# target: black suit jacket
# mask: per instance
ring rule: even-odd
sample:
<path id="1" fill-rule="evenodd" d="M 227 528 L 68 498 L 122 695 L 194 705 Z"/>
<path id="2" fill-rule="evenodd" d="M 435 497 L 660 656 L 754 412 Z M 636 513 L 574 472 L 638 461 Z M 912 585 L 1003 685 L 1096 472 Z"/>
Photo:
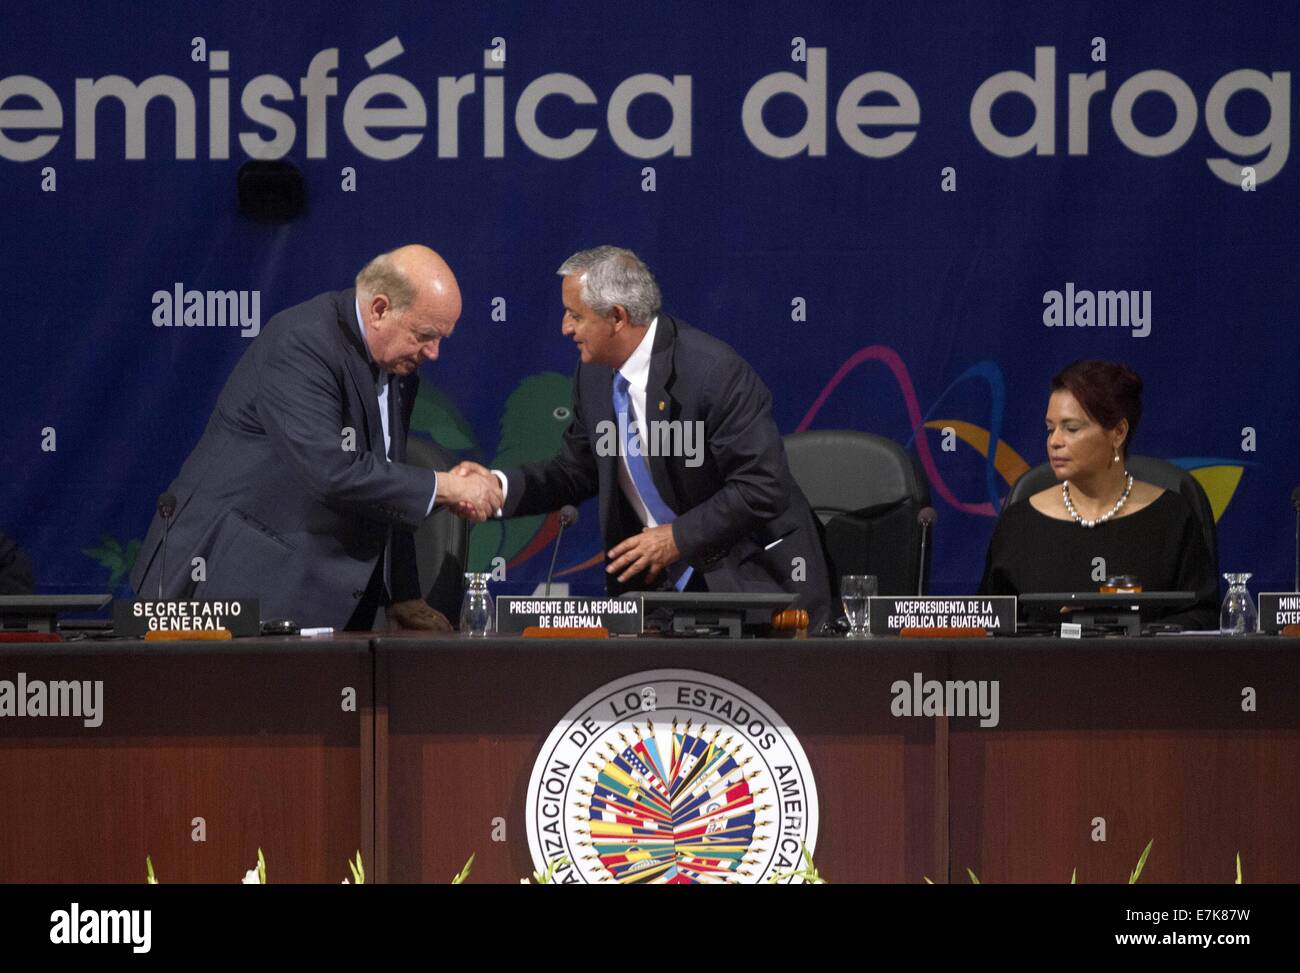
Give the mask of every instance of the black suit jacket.
<path id="1" fill-rule="evenodd" d="M 376 390 L 380 370 L 369 361 L 355 312 L 354 289 L 320 295 L 274 315 L 244 354 L 222 390 L 203 435 L 168 490 L 177 497 L 167 548 L 163 598 L 259 598 L 262 618 L 288 617 L 305 626 L 344 627 L 363 595 L 392 526 L 392 595 L 395 600 L 420 597 L 412 532 L 424 518 L 435 484 L 433 472 L 403 464 L 410 419 L 419 379 L 413 374 L 393 383 L 388 394 L 394 462 L 387 461 Z M 163 522 L 156 514 L 133 568 L 131 582 L 140 597 L 157 597 Z M 192 558 L 205 558 L 206 581 L 194 582 Z M 345 448 L 350 429 L 353 449 Z"/>
<path id="2" fill-rule="evenodd" d="M 725 343 L 666 314 L 659 313 L 646 393 L 647 418 L 703 423 L 704 441 L 702 463 L 691 467 L 686 456 L 647 456 L 655 487 L 676 516 L 672 533 L 683 558 L 697 570 L 711 591 L 787 591 L 799 594 L 797 605 L 808 609 L 816 626 L 828 618 L 830 601 L 826 562 L 810 506 L 790 474 L 780 434 L 771 418 L 771 393 L 750 366 Z M 579 364 L 574 377 L 573 421 L 566 432 L 560 453 L 548 461 L 505 471 L 508 487 L 504 516 L 537 514 L 598 495 L 602 534 L 607 550 L 643 528 L 619 486 L 617 454 L 596 448 L 603 431 L 617 428 L 612 399 L 613 368 Z M 610 594 L 646 587 L 643 583 L 624 586 L 607 574 Z"/>

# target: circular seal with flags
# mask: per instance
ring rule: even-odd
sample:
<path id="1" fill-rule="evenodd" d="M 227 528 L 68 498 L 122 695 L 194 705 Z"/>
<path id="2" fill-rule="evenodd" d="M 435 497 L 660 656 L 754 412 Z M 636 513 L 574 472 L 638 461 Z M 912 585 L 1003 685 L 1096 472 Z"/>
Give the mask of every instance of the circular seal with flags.
<path id="1" fill-rule="evenodd" d="M 632 674 L 602 686 L 573 707 L 551 732 L 534 765 L 528 790 L 527 823 L 530 851 L 538 872 L 552 866 L 556 883 L 760 883 L 801 869 L 801 847 L 814 852 L 818 820 L 817 790 L 804 751 L 784 721 L 759 698 L 729 681 L 691 670 L 657 670 Z"/>

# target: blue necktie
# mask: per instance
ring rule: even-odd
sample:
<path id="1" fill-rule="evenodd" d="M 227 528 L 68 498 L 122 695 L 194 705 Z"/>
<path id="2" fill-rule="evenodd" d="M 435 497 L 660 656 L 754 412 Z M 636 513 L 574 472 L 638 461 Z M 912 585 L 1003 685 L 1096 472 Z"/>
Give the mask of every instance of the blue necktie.
<path id="1" fill-rule="evenodd" d="M 654 483 L 644 451 L 646 439 L 643 437 L 638 451 L 643 455 L 634 455 L 629 446 L 633 438 L 629 394 L 630 381 L 620 372 L 616 372 L 613 387 L 613 404 L 618 422 L 623 451 L 632 480 L 645 506 L 658 525 L 669 525 L 675 520 L 675 515 L 663 500 Z M 676 590 L 683 591 L 690 578 L 693 570 L 690 565 L 683 565 L 679 563 L 668 569 L 668 576 Z"/>

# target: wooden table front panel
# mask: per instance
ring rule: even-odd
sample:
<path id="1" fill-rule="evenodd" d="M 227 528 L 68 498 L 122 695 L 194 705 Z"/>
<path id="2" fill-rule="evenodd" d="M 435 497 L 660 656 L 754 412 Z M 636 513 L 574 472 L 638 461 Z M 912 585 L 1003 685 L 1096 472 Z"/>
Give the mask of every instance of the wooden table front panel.
<path id="1" fill-rule="evenodd" d="M 952 678 L 1000 681 L 1000 722 L 996 728 L 981 728 L 974 719 L 950 719 L 951 852 L 953 881 L 966 881 L 966 867 L 988 882 L 1067 882 L 1076 867 L 1080 883 L 1124 883 L 1149 839 L 1154 839 L 1142 882 L 1232 883 L 1239 851 L 1247 882 L 1300 882 L 1300 647 L 1282 639 L 1143 640 L 998 644 L 997 651 L 954 653 Z M 1257 693 L 1255 712 L 1243 710 L 1244 689 Z M 1096 819 L 1105 821 L 1105 841 L 1093 840 L 1102 833 Z"/>
<path id="2" fill-rule="evenodd" d="M 891 717 L 889 684 L 916 671 L 937 671 L 934 653 L 910 645 L 876 653 L 862 643 L 778 640 L 729 643 L 674 640 L 547 641 L 379 640 L 376 645 L 378 848 L 380 877 L 395 882 L 447 882 L 474 853 L 473 882 L 517 882 L 532 871 L 524 811 L 530 774 L 547 735 L 580 700 L 609 681 L 641 671 L 678 668 L 700 671 L 732 681 L 757 695 L 786 721 L 805 751 L 816 783 L 820 808 L 816 863 L 828 881 L 918 882 L 942 868 L 948 835 L 939 814 L 943 774 L 936 757 L 936 722 Z M 505 819 L 505 841 L 493 841 L 494 819 Z"/>
<path id="3" fill-rule="evenodd" d="M 371 658 L 366 641 L 308 643 L 269 640 L 227 643 L 79 643 L 0 646 L 0 679 L 12 681 L 23 671 L 29 680 L 103 680 L 103 723 L 92 729 L 76 718 L 6 717 L 0 721 L 0 882 L 144 883 L 149 854 L 160 881 L 238 883 L 263 849 L 272 882 L 341 882 L 357 849 L 372 856 L 368 808 L 373 800 L 370 727 Z M 346 686 L 358 693 L 355 712 L 342 709 Z M 194 841 L 197 817 L 203 817 L 207 840 Z"/>

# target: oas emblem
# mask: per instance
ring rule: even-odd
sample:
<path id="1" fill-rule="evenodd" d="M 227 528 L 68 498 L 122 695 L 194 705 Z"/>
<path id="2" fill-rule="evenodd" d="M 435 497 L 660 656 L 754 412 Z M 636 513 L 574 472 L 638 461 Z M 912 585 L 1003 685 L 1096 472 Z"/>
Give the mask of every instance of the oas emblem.
<path id="1" fill-rule="evenodd" d="M 801 867 L 801 844 L 813 853 L 817 835 L 818 809 L 816 787 L 802 747 L 784 721 L 760 699 L 732 682 L 690 670 L 658 670 L 629 675 L 599 688 L 573 707 L 548 737 L 533 768 L 528 791 L 527 822 L 530 851 L 538 872 L 567 859 L 553 874 L 559 883 L 757 883 Z"/>

